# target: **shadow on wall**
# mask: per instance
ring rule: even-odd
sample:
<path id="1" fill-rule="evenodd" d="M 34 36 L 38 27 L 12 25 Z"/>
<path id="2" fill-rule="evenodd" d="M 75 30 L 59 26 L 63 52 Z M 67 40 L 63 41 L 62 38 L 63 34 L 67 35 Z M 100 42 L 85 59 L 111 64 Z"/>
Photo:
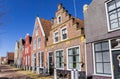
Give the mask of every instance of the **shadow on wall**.
<path id="1" fill-rule="evenodd" d="M 88 76 L 90 77 L 87 77 L 87 79 L 92 79 L 92 76 Z"/>

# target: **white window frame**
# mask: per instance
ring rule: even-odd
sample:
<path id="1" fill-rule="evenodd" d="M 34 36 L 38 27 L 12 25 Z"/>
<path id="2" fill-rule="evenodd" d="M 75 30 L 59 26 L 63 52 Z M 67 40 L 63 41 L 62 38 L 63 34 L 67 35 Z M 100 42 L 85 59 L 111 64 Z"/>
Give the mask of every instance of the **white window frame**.
<path id="1" fill-rule="evenodd" d="M 58 16 L 57 17 L 57 24 L 63 23 L 62 22 L 62 16 L 60 15 Z M 61 22 L 59 22 L 59 16 L 61 18 Z"/>
<path id="2" fill-rule="evenodd" d="M 54 67 L 57 69 L 64 70 L 64 65 L 63 68 L 56 68 L 56 51 L 60 51 L 63 50 L 63 55 L 64 53 L 64 49 L 57 49 L 59 50 L 55 50 L 54 53 L 54 58 L 55 62 Z M 64 59 L 64 54 L 63 56 L 63 61 Z M 65 64 L 65 61 L 64 62 Z"/>
<path id="3" fill-rule="evenodd" d="M 59 33 L 60 32 L 56 31 L 53 33 L 53 37 L 54 43 L 57 43 L 59 40 Z M 58 41 L 55 41 L 55 33 L 58 33 Z"/>
<path id="4" fill-rule="evenodd" d="M 119 30 L 120 29 L 120 25 L 119 27 L 114 29 L 110 29 L 110 23 L 109 19 L 108 10 L 107 3 L 111 2 L 113 0 L 107 0 L 109 1 L 105 2 L 105 8 L 106 12 L 107 22 L 108 32 L 113 32 L 111 31 Z"/>
<path id="5" fill-rule="evenodd" d="M 67 55 L 66 59 L 67 59 L 67 65 L 66 66 L 67 66 L 67 70 L 70 70 L 71 71 L 72 69 L 69 69 L 68 65 L 69 63 L 68 63 L 68 50 L 72 48 L 76 48 L 77 47 L 79 48 L 79 52 L 80 52 L 79 55 L 80 62 L 81 62 L 81 51 L 80 51 L 80 45 L 76 45 L 76 46 L 69 47 L 66 49 L 66 55 Z M 78 71 L 81 71 L 81 65 L 80 65 L 80 69 L 78 69 Z M 81 63 L 80 63 L 81 64 Z"/>
<path id="6" fill-rule="evenodd" d="M 108 41 L 109 45 L 109 49 L 110 57 L 110 62 L 111 70 L 111 74 L 110 75 L 106 74 L 100 74 L 96 73 L 96 69 L 95 58 L 95 53 L 94 49 L 95 51 L 94 46 L 95 43 L 98 43 L 101 41 L 97 42 L 92 43 L 92 48 L 93 52 L 92 50 L 93 54 L 93 62 L 94 66 L 93 64 L 94 68 L 94 74 L 92 75 L 103 76 L 108 77 L 112 77 L 112 71 L 113 73 L 112 68 L 112 64 L 111 60 L 112 62 L 112 57 L 110 49 L 110 44 L 109 40 L 102 40 L 101 42 Z"/>
<path id="7" fill-rule="evenodd" d="M 68 36 L 67 27 L 65 25 L 61 30 L 61 41 L 67 40 L 68 38 Z M 66 29 L 66 33 L 67 37 L 66 39 L 63 39 L 63 37 L 62 30 L 65 29 Z"/>
<path id="8" fill-rule="evenodd" d="M 40 55 L 40 62 L 39 62 L 39 59 L 38 62 L 39 62 L 39 66 L 40 68 L 44 68 L 44 62 L 41 61 L 42 60 L 42 56 L 41 56 L 43 54 L 44 57 L 44 52 L 41 52 L 42 51 L 38 52 L 38 55 Z M 43 66 L 42 66 L 43 63 Z M 44 61 L 44 59 L 43 60 Z M 39 56 L 38 57 L 39 57 Z"/>

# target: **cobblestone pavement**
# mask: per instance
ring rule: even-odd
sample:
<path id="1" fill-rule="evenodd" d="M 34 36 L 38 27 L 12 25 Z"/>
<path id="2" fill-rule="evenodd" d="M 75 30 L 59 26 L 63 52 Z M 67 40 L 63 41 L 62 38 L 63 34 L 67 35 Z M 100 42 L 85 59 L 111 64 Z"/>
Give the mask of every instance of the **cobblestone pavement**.
<path id="1" fill-rule="evenodd" d="M 24 74 L 17 72 L 20 70 L 9 67 L 11 66 L 5 65 L 0 65 L 0 79 L 31 79 L 26 76 L 28 75 L 22 75 Z"/>

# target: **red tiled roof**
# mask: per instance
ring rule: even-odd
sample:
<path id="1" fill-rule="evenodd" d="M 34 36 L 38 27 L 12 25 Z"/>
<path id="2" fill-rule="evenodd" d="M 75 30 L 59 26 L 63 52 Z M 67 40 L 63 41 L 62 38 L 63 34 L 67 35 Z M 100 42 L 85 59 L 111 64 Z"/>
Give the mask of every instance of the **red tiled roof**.
<path id="1" fill-rule="evenodd" d="M 48 37 L 50 33 L 50 30 L 52 25 L 51 21 L 43 19 L 44 18 L 40 18 L 41 23 L 44 31 L 45 32 L 45 36 Z"/>

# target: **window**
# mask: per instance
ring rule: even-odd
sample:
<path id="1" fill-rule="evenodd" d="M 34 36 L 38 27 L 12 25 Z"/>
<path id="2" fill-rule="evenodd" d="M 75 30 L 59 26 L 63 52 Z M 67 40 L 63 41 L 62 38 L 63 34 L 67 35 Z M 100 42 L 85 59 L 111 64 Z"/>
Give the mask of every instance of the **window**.
<path id="1" fill-rule="evenodd" d="M 40 26 L 36 26 L 36 36 L 38 36 L 38 27 Z"/>
<path id="2" fill-rule="evenodd" d="M 95 43 L 94 46 L 94 51 L 95 55 L 94 53 L 95 57 L 95 69 L 97 74 L 109 74 L 107 75 L 111 74 L 111 70 L 110 59 L 109 46 L 109 45 L 108 41 L 104 41 L 104 42 Z"/>
<path id="3" fill-rule="evenodd" d="M 42 67 L 43 67 L 43 61 L 44 57 L 43 52 L 39 52 L 38 54 L 38 58 L 39 66 Z"/>
<path id="4" fill-rule="evenodd" d="M 36 50 L 36 40 L 34 40 L 34 50 Z"/>
<path id="5" fill-rule="evenodd" d="M 30 67 L 30 56 L 28 56 L 28 64 Z"/>
<path id="6" fill-rule="evenodd" d="M 41 40 L 42 39 L 38 38 L 38 48 L 40 48 L 40 44 Z"/>
<path id="7" fill-rule="evenodd" d="M 68 51 L 68 68 L 71 69 L 75 68 L 79 70 L 80 70 L 80 54 L 79 47 L 75 47 L 73 48 L 69 48 Z"/>
<path id="8" fill-rule="evenodd" d="M 113 0 L 107 3 L 107 10 L 109 21 L 109 26 L 110 24 L 109 29 L 112 30 L 120 28 L 120 0 Z"/>
<path id="9" fill-rule="evenodd" d="M 25 50 L 25 54 L 29 53 L 28 52 L 28 47 L 26 47 Z"/>
<path id="10" fill-rule="evenodd" d="M 63 54 L 63 50 L 59 50 L 61 51 L 56 51 L 56 68 L 63 68 L 64 66 L 64 61 Z"/>
<path id="11" fill-rule="evenodd" d="M 66 39 L 67 37 L 67 30 L 68 29 L 64 28 L 62 30 L 62 40 Z"/>
<path id="12" fill-rule="evenodd" d="M 57 18 L 57 22 L 59 25 L 62 21 L 61 16 L 58 16 Z"/>
<path id="13" fill-rule="evenodd" d="M 58 32 L 55 32 L 54 35 L 54 42 L 58 42 Z"/>

